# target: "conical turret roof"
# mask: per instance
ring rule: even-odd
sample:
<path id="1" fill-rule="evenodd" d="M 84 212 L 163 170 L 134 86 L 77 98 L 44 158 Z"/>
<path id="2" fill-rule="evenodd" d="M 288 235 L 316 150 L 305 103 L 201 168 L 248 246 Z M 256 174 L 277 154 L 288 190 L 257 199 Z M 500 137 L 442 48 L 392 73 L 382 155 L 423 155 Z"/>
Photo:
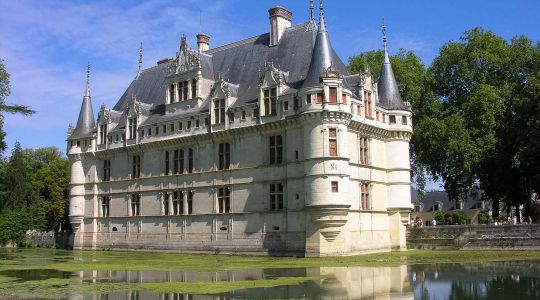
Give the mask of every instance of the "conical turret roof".
<path id="1" fill-rule="evenodd" d="M 318 29 L 313 50 L 309 69 L 306 77 L 303 83 L 302 87 L 307 88 L 320 85 L 320 79 L 324 72 L 331 67 L 335 67 L 339 64 L 334 51 L 331 45 L 328 32 L 326 26 L 322 1 L 321 0 L 320 13 L 320 17 Z"/>
<path id="2" fill-rule="evenodd" d="M 378 89 L 379 105 L 385 108 L 390 109 L 404 109 L 408 110 L 409 108 L 403 101 L 401 97 L 396 79 L 393 71 L 388 52 L 387 45 L 386 27 L 384 24 L 383 27 L 384 57 L 384 58 L 378 83 Z"/>
<path id="3" fill-rule="evenodd" d="M 68 139 L 79 139 L 84 138 L 91 137 L 95 128 L 95 123 L 90 92 L 89 77 L 89 66 L 88 64 L 87 74 L 87 78 L 83 100 L 77 124 L 71 135 Z"/>

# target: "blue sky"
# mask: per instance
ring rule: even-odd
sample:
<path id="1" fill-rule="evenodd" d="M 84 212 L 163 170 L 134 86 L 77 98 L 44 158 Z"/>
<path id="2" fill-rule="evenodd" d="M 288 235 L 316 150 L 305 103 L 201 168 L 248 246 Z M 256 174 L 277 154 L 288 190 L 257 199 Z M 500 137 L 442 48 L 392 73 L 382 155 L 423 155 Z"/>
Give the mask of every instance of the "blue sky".
<path id="1" fill-rule="evenodd" d="M 161 58 L 172 57 L 178 49 L 180 36 L 185 32 L 191 45 L 195 45 L 195 34 L 201 31 L 211 36 L 211 47 L 268 32 L 268 8 L 279 4 L 293 11 L 293 24 L 303 23 L 309 19 L 309 0 L 228 0 L 124 1 L 0 0 L 0 56 L 11 74 L 12 92 L 8 102 L 30 105 L 37 113 L 32 117 L 7 116 L 5 127 L 10 148 L 17 140 L 26 148 L 54 146 L 64 150 L 68 123 L 76 123 L 84 89 L 86 61 L 91 63 L 91 88 L 95 113 L 102 103 L 113 107 L 137 72 L 139 42 L 144 44 L 144 68 L 151 67 Z M 458 39 L 462 32 L 479 25 L 507 38 L 523 33 L 535 41 L 540 39 L 540 0 L 501 1 L 497 0 L 455 0 L 451 1 L 415 0 L 362 1 L 358 0 L 325 0 L 325 12 L 333 46 L 345 62 L 353 55 L 363 51 L 381 48 L 381 17 L 385 17 L 389 30 L 389 46 L 392 53 L 402 48 L 415 51 L 428 65 L 446 41 Z"/>

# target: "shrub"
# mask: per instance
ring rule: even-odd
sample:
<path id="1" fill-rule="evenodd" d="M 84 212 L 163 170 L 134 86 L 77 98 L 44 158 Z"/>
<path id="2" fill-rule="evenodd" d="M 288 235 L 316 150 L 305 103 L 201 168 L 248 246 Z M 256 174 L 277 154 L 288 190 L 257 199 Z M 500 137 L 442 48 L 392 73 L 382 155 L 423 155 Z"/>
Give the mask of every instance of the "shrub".
<path id="1" fill-rule="evenodd" d="M 434 213 L 433 217 L 436 221 L 438 226 L 439 225 L 445 225 L 446 223 L 446 214 L 444 212 L 438 211 Z"/>
<path id="2" fill-rule="evenodd" d="M 467 218 L 464 212 L 460 211 L 454 211 L 448 218 L 449 224 L 454 225 L 466 225 L 467 223 Z"/>

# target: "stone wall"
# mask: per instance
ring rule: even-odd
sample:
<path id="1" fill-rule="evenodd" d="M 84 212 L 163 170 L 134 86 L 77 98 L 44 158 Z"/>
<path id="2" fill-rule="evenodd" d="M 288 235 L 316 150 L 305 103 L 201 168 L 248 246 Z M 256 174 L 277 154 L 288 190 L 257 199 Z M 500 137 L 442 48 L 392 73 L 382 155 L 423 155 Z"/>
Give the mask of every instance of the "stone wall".
<path id="1" fill-rule="evenodd" d="M 428 249 L 442 249 L 446 248 L 473 249 L 500 250 L 540 250 L 540 225 L 505 225 L 501 226 L 481 225 L 453 226 L 443 226 L 416 228 L 411 228 L 407 230 L 407 243 L 409 248 Z"/>
<path id="2" fill-rule="evenodd" d="M 46 232 L 42 232 L 33 230 L 26 232 L 26 239 L 29 244 L 33 247 L 46 248 L 57 248 L 68 249 L 72 248 L 73 244 L 73 235 L 68 232 L 56 232 L 52 231 Z"/>

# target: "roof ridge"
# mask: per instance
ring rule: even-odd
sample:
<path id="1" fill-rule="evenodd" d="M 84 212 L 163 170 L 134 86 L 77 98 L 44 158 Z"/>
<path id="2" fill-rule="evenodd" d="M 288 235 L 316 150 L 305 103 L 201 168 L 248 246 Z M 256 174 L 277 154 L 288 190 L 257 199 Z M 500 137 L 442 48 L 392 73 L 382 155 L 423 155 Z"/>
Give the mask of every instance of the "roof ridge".
<path id="1" fill-rule="evenodd" d="M 208 55 L 212 55 L 216 53 L 217 52 L 230 49 L 239 46 L 247 44 L 263 36 L 271 34 L 268 32 L 261 34 L 244 39 L 234 42 L 217 47 L 204 52 L 204 53 Z M 301 28 L 306 26 L 308 23 L 302 23 L 288 28 L 284 31 L 288 31 L 297 30 Z"/>

